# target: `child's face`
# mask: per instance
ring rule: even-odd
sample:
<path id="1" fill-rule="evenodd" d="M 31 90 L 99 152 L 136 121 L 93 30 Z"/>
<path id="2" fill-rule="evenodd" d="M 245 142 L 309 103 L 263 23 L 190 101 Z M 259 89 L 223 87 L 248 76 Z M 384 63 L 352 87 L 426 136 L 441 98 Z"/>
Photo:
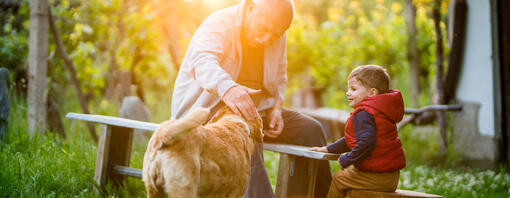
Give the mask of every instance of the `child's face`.
<path id="1" fill-rule="evenodd" d="M 360 82 L 355 78 L 352 78 L 348 80 L 348 90 L 346 94 L 348 101 L 350 107 L 354 107 L 366 97 L 369 96 L 373 96 L 377 94 L 377 89 L 373 88 L 368 88 L 366 87 Z"/>

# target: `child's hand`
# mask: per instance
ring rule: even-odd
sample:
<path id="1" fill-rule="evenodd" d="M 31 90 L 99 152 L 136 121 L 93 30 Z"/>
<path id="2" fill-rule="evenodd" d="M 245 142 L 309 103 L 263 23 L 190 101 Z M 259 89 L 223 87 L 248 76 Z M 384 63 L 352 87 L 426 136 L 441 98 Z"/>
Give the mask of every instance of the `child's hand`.
<path id="1" fill-rule="evenodd" d="M 307 149 L 311 151 L 324 152 L 328 152 L 327 148 L 325 147 L 314 147 Z"/>

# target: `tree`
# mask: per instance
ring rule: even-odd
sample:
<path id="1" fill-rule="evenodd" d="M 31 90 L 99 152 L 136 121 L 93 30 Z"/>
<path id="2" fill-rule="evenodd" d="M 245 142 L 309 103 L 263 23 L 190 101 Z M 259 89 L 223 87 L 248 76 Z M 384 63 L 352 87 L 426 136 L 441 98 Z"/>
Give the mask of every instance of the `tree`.
<path id="1" fill-rule="evenodd" d="M 409 77 L 411 89 L 411 106 L 418 107 L 418 102 L 420 90 L 420 76 L 419 55 L 417 45 L 417 37 L 416 39 L 417 33 L 416 24 L 415 19 L 416 21 L 416 8 L 414 4 L 413 5 L 413 0 L 405 0 L 405 4 L 404 8 L 406 16 L 406 20 L 408 37 L 407 46 L 408 55 L 407 57 L 410 64 L 410 75 Z"/>
<path id="2" fill-rule="evenodd" d="M 438 104 L 444 104 L 444 87 L 443 89 L 444 84 L 443 69 L 444 57 L 443 38 L 440 25 L 441 17 L 440 9 L 441 7 L 441 0 L 435 0 L 434 3 L 432 13 L 434 24 L 436 36 L 436 57 L 437 55 L 436 62 L 437 67 L 436 74 L 436 89 L 437 99 L 435 102 Z M 446 131 L 447 123 L 446 113 L 443 111 L 437 111 L 438 124 L 440 129 L 439 144 L 439 148 L 438 153 L 439 157 L 444 158 L 446 154 L 447 150 L 447 135 Z"/>
<path id="3" fill-rule="evenodd" d="M 30 18 L 29 41 L 29 52 L 28 58 L 29 62 L 28 79 L 28 109 L 27 113 L 28 129 L 29 134 L 34 135 L 36 131 L 42 130 L 46 130 L 46 109 L 47 91 L 46 86 L 47 80 L 46 76 L 47 72 L 48 37 L 48 12 L 47 12 L 49 5 L 47 0 L 32 0 L 30 3 Z"/>
<path id="4" fill-rule="evenodd" d="M 71 82 L 73 83 L 77 97 L 79 101 L 83 113 L 88 114 L 90 113 L 88 107 L 88 103 L 83 96 L 80 83 L 78 80 L 75 67 L 72 62 L 68 55 L 60 38 L 58 30 L 53 19 L 52 13 L 50 8 L 48 7 L 47 11 L 48 15 L 48 19 L 51 29 L 53 36 L 54 42 L 56 43 L 59 54 L 64 61 L 66 66 L 69 71 L 71 78 Z M 94 125 L 88 122 L 87 126 L 92 138 L 97 144 L 98 138 L 95 131 Z"/>

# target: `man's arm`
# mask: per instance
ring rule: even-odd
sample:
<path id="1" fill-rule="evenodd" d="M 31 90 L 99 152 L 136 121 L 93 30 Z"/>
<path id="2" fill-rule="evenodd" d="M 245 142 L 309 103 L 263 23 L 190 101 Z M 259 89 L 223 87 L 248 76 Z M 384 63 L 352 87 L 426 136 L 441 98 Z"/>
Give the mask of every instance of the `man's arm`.
<path id="1" fill-rule="evenodd" d="M 280 58 L 277 70 L 277 79 L 278 77 L 277 91 L 276 102 L 274 106 L 270 111 L 268 116 L 269 120 L 269 124 L 270 130 L 264 130 L 265 135 L 269 136 L 274 138 L 279 136 L 282 131 L 284 126 L 283 119 L 281 114 L 283 106 L 283 100 L 285 92 L 287 80 L 287 67 L 286 44 L 286 34 L 283 34 L 279 39 L 279 40 L 274 42 L 280 42 L 282 43 L 280 47 L 279 56 Z"/>
<path id="2" fill-rule="evenodd" d="M 283 34 L 278 42 L 283 42 L 282 47 L 280 51 L 281 55 L 280 56 L 282 57 L 280 61 L 277 76 L 279 80 L 278 81 L 278 95 L 283 102 L 287 81 L 287 64 L 288 66 L 286 47 L 286 34 L 287 33 Z"/>
<path id="3" fill-rule="evenodd" d="M 261 91 L 251 89 L 237 84 L 232 78 L 220 65 L 223 58 L 225 58 L 225 51 L 232 51 L 225 48 L 231 47 L 230 42 L 233 42 L 225 35 L 226 29 L 225 25 L 208 18 L 197 30 L 190 43 L 190 46 L 194 46 L 188 52 L 189 60 L 192 67 L 191 71 L 195 80 L 199 83 L 200 86 L 209 92 L 216 95 L 239 116 L 243 116 L 251 121 L 256 115 L 256 107 L 250 97 L 249 94 L 256 94 Z"/>
<path id="4" fill-rule="evenodd" d="M 353 149 L 349 152 L 343 155 L 341 155 L 339 160 L 342 167 L 345 168 L 352 164 L 362 162 L 365 158 L 369 156 L 371 152 L 375 149 L 376 143 L 376 130 L 374 118 L 372 115 L 365 111 L 360 111 L 354 115 L 353 120 L 356 140 L 356 144 Z"/>
<path id="5" fill-rule="evenodd" d="M 188 58 L 191 69 L 192 75 L 202 88 L 211 93 L 216 95 L 221 98 L 229 88 L 237 85 L 232 78 L 220 65 L 221 60 L 225 57 L 224 54 L 226 50 L 227 38 L 225 34 L 226 29 L 225 24 L 221 24 L 213 19 L 208 18 L 197 30 L 189 44 L 190 48 L 187 53 Z"/>
<path id="6" fill-rule="evenodd" d="M 282 104 L 283 100 L 281 97 L 277 97 L 277 100 L 274 107 L 269 111 L 268 117 L 269 125 L 268 124 L 269 128 L 264 130 L 264 134 L 268 136 L 269 137 L 274 138 L 278 137 L 281 133 L 284 125 L 282 115 Z"/>

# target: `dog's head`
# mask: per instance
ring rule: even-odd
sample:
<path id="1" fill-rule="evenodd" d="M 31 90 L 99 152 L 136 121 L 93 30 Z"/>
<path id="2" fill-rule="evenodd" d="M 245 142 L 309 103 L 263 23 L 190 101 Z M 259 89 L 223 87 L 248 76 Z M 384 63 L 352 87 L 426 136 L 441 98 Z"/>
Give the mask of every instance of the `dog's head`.
<path id="1" fill-rule="evenodd" d="M 250 138 L 251 138 L 257 142 L 261 143 L 263 140 L 264 135 L 262 130 L 263 128 L 262 120 L 258 112 L 254 120 L 250 121 L 247 120 L 243 117 L 237 116 L 228 106 L 224 106 L 216 112 L 216 113 L 211 119 L 208 123 L 213 123 L 218 121 L 219 120 L 224 119 L 228 119 L 228 117 L 233 116 L 243 121 L 247 124 L 250 131 Z"/>

